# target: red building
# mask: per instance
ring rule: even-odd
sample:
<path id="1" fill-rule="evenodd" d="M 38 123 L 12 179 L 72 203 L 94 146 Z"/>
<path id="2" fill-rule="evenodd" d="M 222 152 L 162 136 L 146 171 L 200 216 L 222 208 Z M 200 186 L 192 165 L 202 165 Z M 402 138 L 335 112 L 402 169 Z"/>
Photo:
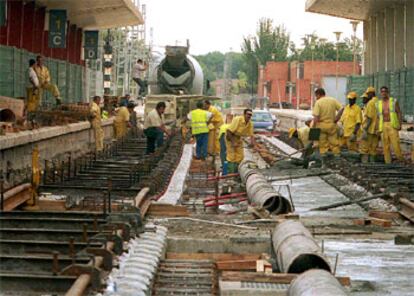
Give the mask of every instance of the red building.
<path id="1" fill-rule="evenodd" d="M 267 62 L 266 66 L 259 69 L 258 96 L 268 96 L 271 103 L 290 102 L 296 107 L 298 103 L 300 104 L 305 103 L 310 105 L 312 97 L 312 89 L 319 87 L 324 87 L 329 95 L 337 98 L 342 102 L 344 98 L 346 89 L 346 77 L 353 74 L 353 62 L 317 61 L 306 61 L 302 63 L 296 62 Z M 355 69 L 356 73 L 360 74 L 360 66 L 356 65 Z M 338 79 L 335 78 L 338 72 Z M 338 80 L 338 88 L 336 82 Z"/>

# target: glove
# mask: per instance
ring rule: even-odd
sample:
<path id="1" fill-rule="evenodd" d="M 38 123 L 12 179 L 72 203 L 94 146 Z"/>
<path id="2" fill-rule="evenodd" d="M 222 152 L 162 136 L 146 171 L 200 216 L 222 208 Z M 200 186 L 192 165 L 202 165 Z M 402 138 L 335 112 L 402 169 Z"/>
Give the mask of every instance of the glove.
<path id="1" fill-rule="evenodd" d="M 351 135 L 349 139 L 351 142 L 355 142 L 357 137 L 356 137 L 355 133 Z"/>
<path id="2" fill-rule="evenodd" d="M 362 133 L 361 140 L 367 140 L 368 136 L 367 131 L 364 129 Z"/>

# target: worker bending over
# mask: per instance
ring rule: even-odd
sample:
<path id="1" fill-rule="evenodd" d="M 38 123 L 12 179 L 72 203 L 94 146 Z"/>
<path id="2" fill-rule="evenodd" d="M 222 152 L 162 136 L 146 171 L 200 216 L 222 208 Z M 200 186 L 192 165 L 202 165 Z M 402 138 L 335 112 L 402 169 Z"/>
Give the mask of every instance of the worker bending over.
<path id="1" fill-rule="evenodd" d="M 205 100 L 204 102 L 204 106 L 205 110 L 206 110 L 212 114 L 209 125 L 208 126 L 209 130 L 208 143 L 208 154 L 211 155 L 217 155 L 220 151 L 219 134 L 220 126 L 223 125 L 223 118 L 221 113 L 217 108 L 213 106 L 209 100 Z"/>
<path id="2" fill-rule="evenodd" d="M 56 85 L 57 84 L 52 84 L 51 81 L 50 74 L 48 69 L 43 63 L 43 57 L 39 55 L 36 59 L 36 65 L 34 66 L 34 70 L 36 73 L 39 80 L 39 96 L 41 99 L 43 94 L 42 90 L 46 90 L 50 92 L 55 97 L 56 103 L 57 105 L 61 104 L 60 92 L 59 91 Z"/>
<path id="3" fill-rule="evenodd" d="M 307 148 L 313 144 L 309 139 L 310 126 L 312 122 L 313 118 L 307 118 L 305 122 L 305 126 L 298 128 L 290 128 L 288 132 L 289 138 L 298 138 L 302 146 L 302 148 Z"/>
<path id="4" fill-rule="evenodd" d="M 377 117 L 376 104 L 378 100 L 375 94 L 375 88 L 370 86 L 366 91 L 366 99 L 363 94 L 363 102 L 365 106 L 363 114 L 363 120 L 361 128 L 362 132 L 361 135 L 361 139 L 359 149 L 361 156 L 361 161 L 364 163 L 371 162 L 375 162 L 375 157 L 377 152 L 377 148 L 379 141 L 379 137 L 376 131 L 377 121 Z"/>
<path id="5" fill-rule="evenodd" d="M 380 88 L 381 94 L 381 99 L 375 103 L 378 119 L 378 132 L 381 136 L 382 144 L 383 146 L 384 160 L 387 164 L 391 163 L 391 155 L 390 146 L 392 146 L 394 152 L 398 160 L 403 161 L 403 156 L 401 151 L 400 144 L 399 132 L 401 129 L 402 117 L 399 105 L 397 99 L 389 96 L 388 87 L 384 86 Z"/>
<path id="6" fill-rule="evenodd" d="M 164 123 L 164 114 L 166 107 L 165 102 L 158 102 L 155 109 L 149 112 L 144 121 L 144 133 L 147 138 L 146 154 L 150 154 L 154 152 L 156 148 L 162 146 L 164 137 L 164 133 L 170 135 L 169 131 L 166 127 Z"/>
<path id="7" fill-rule="evenodd" d="M 235 117 L 232 121 L 226 132 L 226 144 L 228 168 L 228 173 L 235 173 L 238 171 L 238 167 L 239 163 L 243 160 L 244 156 L 243 144 L 242 137 L 250 137 L 251 145 L 255 146 L 255 141 L 253 133 L 253 124 L 251 120 L 253 113 L 251 109 L 245 109 L 243 115 Z"/>
<path id="8" fill-rule="evenodd" d="M 127 132 L 127 129 L 130 125 L 130 113 L 134 112 L 133 110 L 135 106 L 136 105 L 132 102 L 127 103 L 125 102 L 117 111 L 114 121 L 114 135 L 117 140 L 122 138 L 126 136 Z M 127 106 L 124 105 L 127 104 Z"/>
<path id="9" fill-rule="evenodd" d="M 188 118 L 191 122 L 191 126 L 192 134 L 196 139 L 196 159 L 205 160 L 207 157 L 209 129 L 208 126 L 210 120 L 213 114 L 203 109 L 203 102 L 198 101 L 196 105 L 197 109 L 193 110 L 188 114 Z"/>
<path id="10" fill-rule="evenodd" d="M 93 101 L 90 107 L 90 118 L 91 126 L 94 131 L 95 139 L 96 152 L 99 152 L 103 150 L 103 146 L 104 134 L 103 130 L 101 126 L 101 117 L 100 100 L 101 100 L 100 96 L 93 96 Z"/>
<path id="11" fill-rule="evenodd" d="M 356 92 L 350 92 L 347 96 L 348 102 L 350 102 L 346 106 L 339 121 L 341 126 L 339 127 L 342 132 L 343 136 L 343 143 L 346 144 L 348 150 L 358 152 L 357 142 L 357 138 L 358 132 L 362 122 L 362 112 L 360 107 L 356 103 L 357 96 L 358 96 Z"/>
<path id="12" fill-rule="evenodd" d="M 329 97 L 325 97 L 325 91 L 323 88 L 319 88 L 315 91 L 315 95 L 317 100 L 315 104 L 313 109 L 312 114 L 314 118 L 314 127 L 320 129 L 319 147 L 320 155 L 324 156 L 329 150 L 332 151 L 335 156 L 339 156 L 340 152 L 340 146 L 338 138 L 337 126 L 336 123 L 339 119 L 343 111 L 342 106 L 336 99 Z"/>

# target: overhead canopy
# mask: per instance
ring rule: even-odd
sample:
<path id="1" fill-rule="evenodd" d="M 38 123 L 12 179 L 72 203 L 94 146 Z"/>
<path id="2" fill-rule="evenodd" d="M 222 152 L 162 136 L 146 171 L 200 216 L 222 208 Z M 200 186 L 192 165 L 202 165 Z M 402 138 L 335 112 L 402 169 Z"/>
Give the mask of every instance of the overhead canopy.
<path id="1" fill-rule="evenodd" d="M 366 20 L 369 16 L 374 14 L 378 11 L 382 11 L 385 7 L 389 7 L 395 4 L 404 4 L 408 2 L 408 0 L 306 0 L 306 5 L 305 9 L 307 12 L 311 12 L 329 15 L 344 18 L 356 20 Z"/>
<path id="2" fill-rule="evenodd" d="M 63 9 L 67 10 L 68 18 L 71 23 L 76 25 L 85 29 L 103 29 L 119 27 L 139 25 L 144 23 L 144 21 L 141 13 L 131 0 L 37 0 L 36 3 L 41 6 L 46 6 L 47 9 Z"/>

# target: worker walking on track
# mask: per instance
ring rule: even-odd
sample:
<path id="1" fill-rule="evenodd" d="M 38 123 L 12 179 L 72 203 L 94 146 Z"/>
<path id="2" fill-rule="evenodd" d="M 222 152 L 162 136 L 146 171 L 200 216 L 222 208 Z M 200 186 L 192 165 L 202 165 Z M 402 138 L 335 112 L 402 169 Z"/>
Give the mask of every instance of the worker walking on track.
<path id="1" fill-rule="evenodd" d="M 226 158 L 227 155 L 226 142 L 225 136 L 228 128 L 232 119 L 232 115 L 231 114 L 227 114 L 226 119 L 226 123 L 222 125 L 221 126 L 219 132 L 220 153 L 220 157 L 222 166 L 222 175 L 226 175 L 228 171 L 227 159 Z"/>
<path id="2" fill-rule="evenodd" d="M 144 133 L 147 138 L 146 154 L 150 154 L 154 152 L 156 148 L 162 146 L 164 137 L 164 133 L 170 135 L 169 130 L 165 127 L 164 122 L 164 114 L 166 107 L 165 102 L 158 102 L 155 109 L 151 110 L 146 117 L 144 123 Z"/>
<path id="3" fill-rule="evenodd" d="M 242 137 L 250 137 L 251 146 L 255 144 L 253 125 L 251 118 L 254 112 L 250 109 L 245 109 L 243 116 L 238 116 L 233 119 L 230 125 L 227 129 L 226 134 L 226 142 L 228 169 L 228 173 L 236 173 L 238 170 L 238 164 L 242 161 L 244 157 L 243 142 Z"/>
<path id="4" fill-rule="evenodd" d="M 96 152 L 99 152 L 103 150 L 103 146 L 104 134 L 103 130 L 101 126 L 101 110 L 99 105 L 101 100 L 100 96 L 93 96 L 93 101 L 90 107 L 90 118 L 91 126 L 94 131 L 95 139 Z"/>
<path id="5" fill-rule="evenodd" d="M 55 97 L 56 103 L 57 105 L 61 104 L 60 92 L 59 91 L 56 85 L 57 84 L 52 84 L 51 81 L 50 74 L 48 69 L 43 63 L 43 57 L 39 55 L 36 59 L 36 64 L 34 67 L 34 69 L 36 73 L 39 80 L 39 96 L 41 99 L 43 94 L 42 90 L 46 90 L 50 92 Z"/>
<path id="6" fill-rule="evenodd" d="M 130 125 L 130 113 L 133 112 L 135 105 L 133 102 L 127 103 L 125 101 L 125 104 L 119 108 L 116 114 L 114 121 L 114 135 L 117 140 L 122 138 L 126 136 L 127 132 L 127 129 Z M 127 104 L 127 106 L 124 105 Z"/>
<path id="7" fill-rule="evenodd" d="M 219 135 L 220 126 L 222 126 L 224 122 L 223 123 L 223 118 L 221 113 L 217 108 L 213 106 L 209 100 L 205 100 L 204 102 L 204 106 L 205 110 L 206 110 L 212 114 L 212 116 L 208 128 L 209 126 L 208 147 L 208 154 L 211 155 L 215 155 L 219 154 L 220 150 Z"/>
<path id="8" fill-rule="evenodd" d="M 377 121 L 377 117 L 376 104 L 378 100 L 375 94 L 375 88 L 370 86 L 366 91 L 366 98 L 367 99 L 363 98 L 365 106 L 363 114 L 363 120 L 361 130 L 362 130 L 359 151 L 361 155 L 361 161 L 364 163 L 371 162 L 375 162 L 376 151 L 379 141 L 379 137 L 376 132 Z"/>
<path id="9" fill-rule="evenodd" d="M 188 118 L 191 122 L 192 135 L 196 138 L 196 159 L 205 160 L 207 157 L 209 129 L 208 126 L 210 120 L 213 114 L 203 109 L 204 106 L 202 101 L 198 101 L 196 105 L 197 109 L 193 110 L 188 114 Z"/>
<path id="10" fill-rule="evenodd" d="M 392 146 L 394 152 L 398 160 L 403 161 L 403 156 L 401 151 L 399 133 L 401 129 L 402 123 L 402 116 L 400 108 L 397 99 L 389 96 L 388 87 L 384 86 L 381 89 L 381 99 L 375 103 L 378 119 L 378 132 L 381 136 L 383 148 L 384 160 L 387 164 L 391 163 L 391 155 L 390 146 Z"/>
<path id="11" fill-rule="evenodd" d="M 360 128 L 362 121 L 362 112 L 360 107 L 356 103 L 357 96 L 358 96 L 356 92 L 350 92 L 347 97 L 349 104 L 345 107 L 341 117 L 339 121 L 343 130 L 343 140 L 345 145 L 347 146 L 348 150 L 358 152 L 357 139 L 358 132 Z"/>
<path id="12" fill-rule="evenodd" d="M 334 98 L 325 96 L 325 91 L 323 88 L 319 88 L 315 91 L 315 95 L 317 99 L 313 109 L 312 114 L 314 118 L 314 127 L 320 129 L 319 147 L 320 155 L 323 156 L 330 150 L 335 156 L 339 156 L 340 152 L 340 144 L 338 138 L 337 124 L 336 123 L 339 119 L 343 109 L 341 104 Z"/>

